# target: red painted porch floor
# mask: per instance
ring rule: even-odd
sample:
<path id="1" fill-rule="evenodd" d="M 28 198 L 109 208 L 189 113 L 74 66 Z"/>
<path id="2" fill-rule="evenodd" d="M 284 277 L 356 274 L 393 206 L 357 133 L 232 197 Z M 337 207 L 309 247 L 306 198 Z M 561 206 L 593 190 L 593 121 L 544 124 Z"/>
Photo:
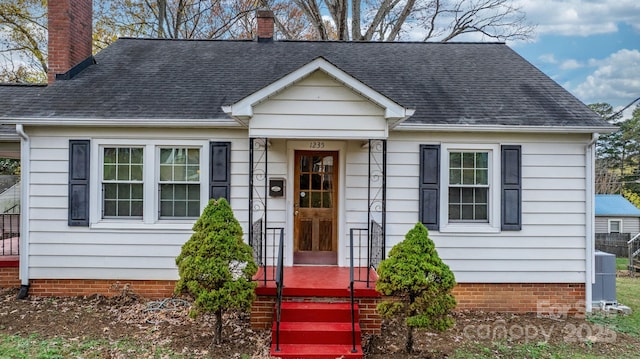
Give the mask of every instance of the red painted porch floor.
<path id="1" fill-rule="evenodd" d="M 284 268 L 284 283 L 283 296 L 304 297 L 312 296 L 321 297 L 349 297 L 350 268 L 346 267 L 328 266 L 293 266 Z M 354 297 L 379 297 L 380 295 L 375 289 L 375 284 L 377 279 L 377 275 L 373 269 L 363 268 L 354 268 Z M 276 295 L 276 285 L 274 280 L 264 282 L 265 274 L 264 267 L 260 267 L 258 273 L 253 277 L 258 283 L 256 290 L 256 294 L 261 295 Z M 267 279 L 275 278 L 275 267 L 266 267 Z M 366 283 L 367 277 L 367 271 L 369 271 L 369 284 Z"/>
<path id="2" fill-rule="evenodd" d="M 0 239 L 0 267 L 19 267 L 19 237 L 12 237 L 10 238 Z"/>

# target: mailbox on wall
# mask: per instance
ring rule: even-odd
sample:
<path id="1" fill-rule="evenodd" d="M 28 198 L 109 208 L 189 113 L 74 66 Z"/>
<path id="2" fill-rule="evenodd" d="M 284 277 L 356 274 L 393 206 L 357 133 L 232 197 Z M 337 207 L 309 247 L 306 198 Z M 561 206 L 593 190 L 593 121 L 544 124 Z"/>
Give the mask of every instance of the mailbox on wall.
<path id="1" fill-rule="evenodd" d="M 285 179 L 283 178 L 270 178 L 269 181 L 269 196 L 272 197 L 282 197 L 284 196 L 285 184 Z"/>

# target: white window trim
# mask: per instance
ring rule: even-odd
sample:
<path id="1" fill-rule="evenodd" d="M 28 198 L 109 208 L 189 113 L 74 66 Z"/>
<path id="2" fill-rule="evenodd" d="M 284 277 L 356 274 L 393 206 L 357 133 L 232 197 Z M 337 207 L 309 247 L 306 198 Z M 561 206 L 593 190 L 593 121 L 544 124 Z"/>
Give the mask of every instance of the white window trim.
<path id="1" fill-rule="evenodd" d="M 100 212 L 102 217 L 104 202 L 104 196 L 102 192 L 103 185 L 105 184 L 104 179 L 104 153 L 103 148 L 143 148 L 143 178 L 140 180 L 133 180 L 129 179 L 125 181 L 121 181 L 117 179 L 108 183 L 112 183 L 121 184 L 119 183 L 134 184 L 132 183 L 138 184 L 142 183 L 144 188 L 144 171 L 146 159 L 144 157 L 144 153 L 145 149 L 144 146 L 126 146 L 119 145 L 115 146 L 105 146 L 100 148 L 99 159 L 100 157 L 100 168 L 99 189 L 101 193 L 100 198 L 101 208 Z M 129 217 L 123 216 L 112 216 L 108 219 L 130 219 L 135 220 L 139 218 L 139 216 L 133 216 Z M 144 198 L 144 192 L 143 195 Z"/>
<path id="2" fill-rule="evenodd" d="M 624 223 L 623 219 L 619 218 L 610 218 L 609 220 L 608 218 L 608 223 L 607 230 L 608 228 L 608 233 L 624 233 L 623 224 Z M 619 222 L 619 231 L 617 232 L 612 232 L 611 230 L 611 226 L 612 222 Z"/>
<path id="3" fill-rule="evenodd" d="M 500 144 L 461 144 L 451 143 L 441 145 L 440 174 L 440 232 L 445 233 L 500 233 L 501 199 L 500 195 L 501 179 Z M 449 166 L 449 153 L 456 151 L 485 151 L 489 152 L 488 160 L 489 162 L 489 194 L 488 223 L 466 222 L 449 222 L 448 212 Z"/>
<path id="4" fill-rule="evenodd" d="M 90 228 L 101 229 L 126 229 L 191 230 L 196 218 L 174 219 L 159 219 L 159 165 L 159 147 L 183 147 L 198 148 L 200 152 L 200 213 L 206 206 L 209 199 L 209 160 L 208 141 L 178 140 L 94 139 L 92 143 L 91 152 L 91 178 L 90 183 L 91 187 L 90 200 Z M 102 148 L 111 146 L 144 147 L 144 169 L 143 176 L 144 187 L 143 218 L 102 218 L 102 198 L 101 194 L 103 170 Z"/>

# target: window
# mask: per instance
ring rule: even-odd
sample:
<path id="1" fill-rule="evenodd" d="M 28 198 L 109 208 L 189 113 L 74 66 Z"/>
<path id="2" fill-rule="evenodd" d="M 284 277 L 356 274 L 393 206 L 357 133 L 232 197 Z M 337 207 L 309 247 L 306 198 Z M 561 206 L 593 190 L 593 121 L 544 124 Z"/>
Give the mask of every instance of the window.
<path id="1" fill-rule="evenodd" d="M 609 233 L 622 233 L 622 220 L 618 219 L 609 219 Z"/>
<path id="2" fill-rule="evenodd" d="M 94 159 L 99 162 L 94 183 L 99 190 L 92 192 L 90 200 L 99 205 L 91 206 L 92 226 L 111 228 L 134 228 L 151 224 L 162 223 L 173 226 L 173 222 L 178 226 L 189 224 L 200 215 L 202 205 L 206 203 L 210 193 L 209 178 L 205 174 L 209 173 L 210 165 L 207 161 L 205 149 L 209 147 L 206 141 L 160 141 L 156 140 L 136 141 L 121 139 L 112 140 L 95 140 L 96 148 Z"/>
<path id="3" fill-rule="evenodd" d="M 487 232 L 496 233 L 500 231 L 500 212 L 501 208 L 500 193 L 500 147 L 496 145 L 442 144 L 441 151 L 440 194 L 440 220 L 439 230 L 445 232 Z"/>
<path id="4" fill-rule="evenodd" d="M 448 218 L 450 222 L 488 222 L 489 194 L 488 160 L 489 156 L 489 152 L 474 152 L 468 151 L 462 152 L 454 151 L 449 153 L 449 176 L 448 201 L 449 205 Z"/>
<path id="5" fill-rule="evenodd" d="M 103 150 L 103 173 L 102 184 L 103 218 L 130 217 L 142 218 L 143 214 L 143 148 L 139 147 L 105 147 Z"/>
<path id="6" fill-rule="evenodd" d="M 420 221 L 429 229 L 443 232 L 478 233 L 497 233 L 501 231 L 518 231 L 522 229 L 522 146 L 509 144 L 420 144 L 419 186 L 418 190 L 419 214 Z"/>
<path id="7" fill-rule="evenodd" d="M 200 150 L 196 148 L 172 147 L 174 148 L 160 148 L 159 177 L 160 201 L 160 218 L 175 217 L 198 217 L 200 212 Z"/>
<path id="8" fill-rule="evenodd" d="M 200 211 L 209 198 L 225 198 L 230 201 L 231 177 L 231 142 L 196 140 L 136 140 L 120 138 L 116 139 L 69 139 L 68 214 L 68 225 L 105 229 L 169 229 L 192 230 L 193 220 L 200 216 Z"/>

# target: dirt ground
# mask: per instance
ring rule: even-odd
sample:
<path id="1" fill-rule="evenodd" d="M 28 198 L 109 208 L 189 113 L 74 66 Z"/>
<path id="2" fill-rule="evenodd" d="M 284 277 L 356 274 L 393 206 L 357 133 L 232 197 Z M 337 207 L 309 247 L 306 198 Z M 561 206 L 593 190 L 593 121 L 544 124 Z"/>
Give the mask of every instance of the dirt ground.
<path id="1" fill-rule="evenodd" d="M 17 290 L 0 290 L 0 333 L 25 336 L 36 334 L 42 338 L 60 337 L 82 341 L 102 339 L 109 343 L 124 339 L 172 350 L 192 357 L 229 358 L 269 358 L 270 331 L 251 331 L 247 315 L 230 314 L 225 317 L 224 342 L 220 345 L 212 345 L 214 319 L 208 315 L 192 319 L 188 316 L 188 303 L 181 300 L 165 301 L 148 301 L 131 294 L 110 298 L 99 296 L 79 298 L 48 298 L 30 297 L 25 300 L 16 300 Z M 415 336 L 415 353 L 411 355 L 403 354 L 405 330 L 394 321 L 384 321 L 382 336 L 365 336 L 363 343 L 366 358 L 378 359 L 387 358 L 447 358 L 456 348 L 493 347 L 496 342 L 509 344 L 526 343 L 542 343 L 559 344 L 564 343 L 581 352 L 586 348 L 591 355 L 607 357 L 632 357 L 640 344 L 640 340 L 620 333 L 616 333 L 579 318 L 540 318 L 534 315 L 519 315 L 473 312 L 459 312 L 455 314 L 456 324 L 454 328 L 444 333 L 436 334 L 420 331 Z M 105 358 L 128 358 L 127 353 L 109 344 L 100 349 Z"/>

